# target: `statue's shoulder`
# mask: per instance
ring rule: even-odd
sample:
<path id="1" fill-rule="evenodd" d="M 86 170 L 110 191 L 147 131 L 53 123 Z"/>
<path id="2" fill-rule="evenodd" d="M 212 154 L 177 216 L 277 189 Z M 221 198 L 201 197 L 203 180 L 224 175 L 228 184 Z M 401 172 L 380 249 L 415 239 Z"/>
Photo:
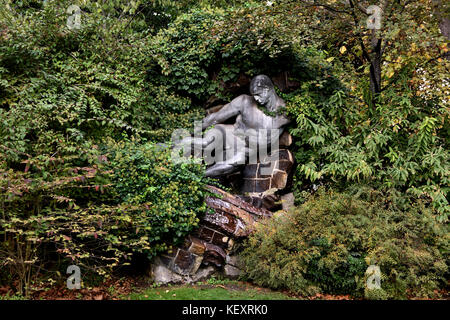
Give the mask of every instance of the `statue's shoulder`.
<path id="1" fill-rule="evenodd" d="M 246 94 L 242 94 L 235 98 L 234 98 L 232 102 L 238 104 L 252 104 L 254 102 L 254 98 L 251 96 Z"/>

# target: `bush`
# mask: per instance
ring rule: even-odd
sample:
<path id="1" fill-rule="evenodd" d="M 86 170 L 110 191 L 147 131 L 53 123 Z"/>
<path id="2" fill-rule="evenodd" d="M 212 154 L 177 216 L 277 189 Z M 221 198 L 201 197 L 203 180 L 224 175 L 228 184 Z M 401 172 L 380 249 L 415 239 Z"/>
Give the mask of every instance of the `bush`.
<path id="1" fill-rule="evenodd" d="M 147 82 L 147 39 L 153 37 L 146 31 L 135 32 L 143 19 L 129 8 L 119 8 L 110 3 L 86 2 L 82 6 L 82 29 L 70 30 L 66 27 L 67 11 L 71 1 L 50 1 L 44 6 L 34 6 L 30 1 L 0 1 L 5 8 L 0 23 L 0 253 L 1 281 L 10 284 L 18 280 L 17 291 L 28 294 L 32 280 L 40 270 L 62 271 L 64 265 L 76 263 L 84 266 L 84 273 L 95 271 L 102 274 L 128 263 L 135 253 L 152 256 L 177 241 L 194 228 L 203 209 L 202 168 L 197 164 L 176 165 L 170 162 L 170 154 L 165 150 L 156 150 L 150 141 L 166 141 L 174 128 L 191 126 L 192 119 L 202 116 L 203 111 L 192 110 L 190 100 L 167 91 L 164 86 Z M 103 144 L 108 137 L 120 142 Z"/>
<path id="2" fill-rule="evenodd" d="M 204 199 L 206 193 L 205 189 L 204 166 L 196 162 L 176 163 L 170 159 L 171 149 L 166 145 L 147 143 L 141 144 L 133 142 L 124 142 L 114 143 L 110 141 L 105 150 L 111 159 L 107 167 L 114 171 L 112 179 L 113 190 L 111 198 L 119 204 L 125 204 L 133 207 L 136 227 L 134 234 L 145 235 L 151 243 L 159 243 L 156 247 L 148 252 L 153 254 L 167 249 L 168 244 L 178 243 L 191 231 L 196 227 L 200 217 L 206 210 Z"/>
<path id="3" fill-rule="evenodd" d="M 32 167 L 24 172 L 8 170 L 4 157 L 0 157 L 0 224 L 0 234 L 2 238 L 0 245 L 1 266 L 13 276 L 7 282 L 19 281 L 18 290 L 27 294 L 36 270 L 49 267 L 57 256 L 63 257 L 62 264 L 75 264 L 83 267 L 84 273 L 93 272 L 106 276 L 118 267 L 130 264 L 131 258 L 137 253 L 151 257 L 180 241 L 196 227 L 200 215 L 206 212 L 203 165 L 196 163 L 175 164 L 170 159 L 170 149 L 159 147 L 155 144 L 133 141 L 113 143 L 109 141 L 101 147 L 94 146 L 90 154 L 85 157 L 93 163 L 89 166 L 64 168 L 64 158 L 56 159 L 45 166 L 45 162 L 32 161 Z"/>
<path id="4" fill-rule="evenodd" d="M 444 287 L 448 273 L 448 252 L 449 238 L 446 227 L 436 222 L 429 208 L 425 208 L 422 204 L 402 204 L 396 201 L 395 195 L 382 195 L 371 189 L 358 193 L 338 193 L 321 189 L 318 194 L 290 212 L 278 215 L 259 226 L 255 234 L 250 237 L 242 254 L 247 277 L 259 284 L 278 289 L 286 288 L 298 294 L 309 295 L 320 293 L 364 295 L 365 271 L 369 265 L 378 265 L 381 270 L 381 293 L 368 292 L 369 297 L 402 298 L 413 295 L 428 297 L 435 295 L 434 290 Z"/>
<path id="5" fill-rule="evenodd" d="M 402 91 L 391 87 L 377 97 L 376 105 L 364 104 L 353 96 L 354 92 L 320 78 L 302 82 L 302 87 L 286 96 L 287 110 L 296 124 L 290 131 L 296 142 L 295 158 L 299 164 L 295 178 L 296 199 L 301 199 L 300 191 L 308 189 L 313 184 L 328 184 L 334 187 L 347 186 L 353 183 L 364 183 L 383 191 L 394 188 L 408 195 L 414 195 L 416 199 L 426 199 L 431 205 L 440 222 L 446 222 L 450 213 L 450 207 L 448 202 L 450 155 L 448 148 L 449 135 L 448 107 L 431 99 L 427 100 L 416 96 L 414 90 L 409 88 Z M 414 71 L 414 65 L 404 71 L 402 88 L 407 87 L 406 83 Z M 333 67 L 332 71 L 335 76 L 343 73 L 338 67 Z"/>

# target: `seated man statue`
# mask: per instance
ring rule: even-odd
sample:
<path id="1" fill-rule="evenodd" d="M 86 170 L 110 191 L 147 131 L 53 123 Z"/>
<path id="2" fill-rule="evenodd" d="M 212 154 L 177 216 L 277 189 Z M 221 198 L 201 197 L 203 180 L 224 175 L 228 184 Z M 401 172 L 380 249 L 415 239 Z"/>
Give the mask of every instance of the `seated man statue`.
<path id="1" fill-rule="evenodd" d="M 211 166 L 206 170 L 206 176 L 214 177 L 229 174 L 236 171 L 245 163 L 249 156 L 257 155 L 258 149 L 262 147 L 262 144 L 266 143 L 265 148 L 270 145 L 274 137 L 271 133 L 276 132 L 275 137 L 277 140 L 283 131 L 283 127 L 291 121 L 285 116 L 277 113 L 281 108 L 285 107 L 285 102 L 276 94 L 273 83 L 268 76 L 262 75 L 258 75 L 251 80 L 250 87 L 250 95 L 241 95 L 234 99 L 223 107 L 217 112 L 211 114 L 204 118 L 202 122 L 202 128 L 203 130 L 213 125 L 216 130 L 220 130 L 224 136 L 225 146 L 224 151 L 231 151 L 231 153 L 225 153 L 225 157 Z M 211 149 L 211 145 L 216 151 L 220 149 L 220 141 L 211 138 L 212 136 L 217 137 L 217 135 L 206 132 L 205 137 L 208 144 L 206 148 Z M 224 125 L 220 123 L 236 116 L 236 121 L 234 125 Z M 259 104 L 269 112 L 265 112 L 259 108 L 257 104 Z M 269 140 L 261 139 L 261 136 L 268 136 Z M 241 147 L 235 148 L 240 145 Z"/>
<path id="2" fill-rule="evenodd" d="M 189 138 L 183 139 L 183 143 L 188 144 L 193 143 L 203 148 L 203 154 L 210 154 L 215 153 L 213 164 L 207 168 L 205 175 L 211 177 L 216 177 L 230 174 L 238 170 L 247 163 L 256 163 L 257 156 L 261 156 L 261 147 L 266 151 L 269 146 L 277 145 L 279 137 L 283 132 L 283 127 L 291 121 L 286 116 L 279 113 L 281 108 L 285 107 L 285 102 L 276 94 L 273 83 L 268 76 L 258 75 L 251 80 L 250 91 L 251 96 L 243 94 L 234 99 L 229 103 L 225 105 L 218 111 L 209 115 L 202 120 L 202 130 L 212 127 L 204 133 L 203 139 Z M 222 124 L 227 120 L 236 116 L 235 124 Z M 205 163 L 209 164 L 206 158 Z"/>

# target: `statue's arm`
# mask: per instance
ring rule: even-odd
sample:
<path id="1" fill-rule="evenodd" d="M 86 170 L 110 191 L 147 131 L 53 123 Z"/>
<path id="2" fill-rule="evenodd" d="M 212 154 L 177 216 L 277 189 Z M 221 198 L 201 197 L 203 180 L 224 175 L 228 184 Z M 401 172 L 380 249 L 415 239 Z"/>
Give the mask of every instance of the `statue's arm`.
<path id="1" fill-rule="evenodd" d="M 242 101 L 240 100 L 242 100 L 241 96 L 236 98 L 229 103 L 227 104 L 218 111 L 209 115 L 203 119 L 202 124 L 202 128 L 203 130 L 207 128 L 212 125 L 224 122 L 225 121 L 230 118 L 239 114 L 241 109 Z"/>
<path id="2" fill-rule="evenodd" d="M 280 128 L 290 123 L 291 121 L 290 119 L 283 115 L 279 116 L 277 116 L 275 122 L 276 120 L 276 127 L 279 128 Z"/>

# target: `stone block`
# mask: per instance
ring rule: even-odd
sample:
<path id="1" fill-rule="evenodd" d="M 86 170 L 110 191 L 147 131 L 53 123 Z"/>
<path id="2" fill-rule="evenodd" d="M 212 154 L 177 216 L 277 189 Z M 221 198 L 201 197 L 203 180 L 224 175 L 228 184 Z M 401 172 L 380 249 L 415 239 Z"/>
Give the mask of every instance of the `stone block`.
<path id="1" fill-rule="evenodd" d="M 225 234 L 219 232 L 215 232 L 214 236 L 211 242 L 212 244 L 217 245 L 223 248 L 227 248 L 229 239 Z"/>
<path id="2" fill-rule="evenodd" d="M 289 173 L 292 168 L 293 164 L 293 163 L 288 160 L 282 160 L 278 161 L 276 168 L 277 169 L 284 172 Z"/>
<path id="3" fill-rule="evenodd" d="M 192 282 L 196 282 L 204 280 L 210 278 L 216 271 L 216 269 L 212 266 L 207 266 L 209 267 L 199 268 L 199 269 L 192 277 Z"/>
<path id="4" fill-rule="evenodd" d="M 263 208 L 258 208 L 254 207 L 251 203 L 251 198 L 250 201 L 244 200 L 241 197 L 232 195 L 222 190 L 212 186 L 207 186 L 208 190 L 216 194 L 221 196 L 222 200 L 230 203 L 258 217 L 269 217 L 273 214 L 271 212 Z"/>
<path id="5" fill-rule="evenodd" d="M 281 149 L 278 151 L 279 159 L 280 160 L 287 160 L 291 162 L 294 162 L 294 159 L 292 154 L 289 150 L 285 149 Z"/>
<path id="6" fill-rule="evenodd" d="M 203 264 L 208 265 L 214 265 L 218 267 L 220 267 L 224 265 L 226 257 L 226 253 L 225 252 L 221 247 L 211 244 L 206 244 L 206 249 L 203 258 Z"/>
<path id="7" fill-rule="evenodd" d="M 218 209 L 217 210 L 216 208 L 214 213 L 206 213 L 204 217 L 204 221 L 207 222 L 216 228 L 217 228 L 221 231 L 230 234 L 234 234 L 236 230 L 237 224 L 237 218 L 230 214 L 225 212 Z"/>
<path id="8" fill-rule="evenodd" d="M 264 196 L 262 199 L 262 205 L 270 210 L 277 210 L 275 209 L 281 206 L 277 203 L 280 201 L 280 197 L 278 195 L 272 194 L 270 195 Z"/>
<path id="9" fill-rule="evenodd" d="M 165 265 L 166 267 L 171 268 L 171 267 L 173 264 L 174 257 L 167 256 L 163 254 L 163 255 L 160 256 L 160 260 L 161 264 Z"/>
<path id="10" fill-rule="evenodd" d="M 237 268 L 241 268 L 242 267 L 242 263 L 237 255 L 227 255 L 226 258 L 226 264 L 229 265 L 233 266 Z"/>
<path id="11" fill-rule="evenodd" d="M 281 195 L 282 207 L 284 211 L 289 211 L 290 208 L 294 207 L 294 197 L 293 193 L 289 193 L 282 196 Z"/>
<path id="12" fill-rule="evenodd" d="M 193 254 L 185 250 L 180 249 L 176 257 L 173 262 L 172 268 L 171 269 L 175 272 L 183 275 L 190 274 L 193 269 L 194 269 L 196 260 L 196 256 Z"/>
<path id="13" fill-rule="evenodd" d="M 199 235 L 200 236 L 198 237 L 207 242 L 210 242 L 213 238 L 215 231 L 211 229 L 204 226 L 203 225 L 200 229 Z"/>
<path id="14" fill-rule="evenodd" d="M 271 188 L 275 188 L 282 189 L 286 186 L 288 177 L 288 175 L 286 172 L 282 171 L 276 170 L 273 175 L 271 181 Z"/>
<path id="15" fill-rule="evenodd" d="M 291 145 L 293 141 L 293 139 L 291 135 L 286 131 L 285 130 L 281 136 L 280 135 L 279 142 L 279 146 L 282 147 L 287 147 Z"/>
<path id="16" fill-rule="evenodd" d="M 267 179 L 255 179 L 255 192 L 263 192 L 269 189 L 270 189 L 270 178 L 265 178 Z"/>
<path id="17" fill-rule="evenodd" d="M 244 178 L 243 180 L 244 182 L 242 188 L 242 192 L 244 193 L 248 193 L 255 192 L 255 181 L 252 177 L 252 179 L 248 179 Z"/>
<path id="18" fill-rule="evenodd" d="M 224 268 L 224 272 L 227 277 L 233 279 L 235 279 L 239 277 L 241 273 L 241 270 L 233 266 L 227 264 Z"/>
<path id="19" fill-rule="evenodd" d="M 261 163 L 258 170 L 258 178 L 262 178 L 269 177 L 271 176 L 275 167 L 276 162 L 270 162 L 268 163 Z"/>
<path id="20" fill-rule="evenodd" d="M 244 210 L 222 199 L 211 197 L 207 197 L 205 201 L 209 207 L 215 210 L 215 214 L 205 214 L 204 220 L 217 227 L 222 231 L 231 236 L 238 237 L 246 236 L 252 231 L 250 231 L 253 227 L 255 220 L 251 214 Z"/>
<path id="21" fill-rule="evenodd" d="M 246 164 L 243 171 L 243 177 L 246 178 L 254 178 L 256 177 L 259 165 L 260 164 Z"/>
<path id="22" fill-rule="evenodd" d="M 151 267 L 151 277 L 155 283 L 160 284 L 178 283 L 182 283 L 184 282 L 184 278 L 180 275 L 172 271 L 167 267 L 157 258 Z"/>
<path id="23" fill-rule="evenodd" d="M 190 241 L 190 245 L 188 249 L 189 252 L 200 256 L 205 252 L 205 246 L 203 241 L 194 237 L 189 237 Z"/>

